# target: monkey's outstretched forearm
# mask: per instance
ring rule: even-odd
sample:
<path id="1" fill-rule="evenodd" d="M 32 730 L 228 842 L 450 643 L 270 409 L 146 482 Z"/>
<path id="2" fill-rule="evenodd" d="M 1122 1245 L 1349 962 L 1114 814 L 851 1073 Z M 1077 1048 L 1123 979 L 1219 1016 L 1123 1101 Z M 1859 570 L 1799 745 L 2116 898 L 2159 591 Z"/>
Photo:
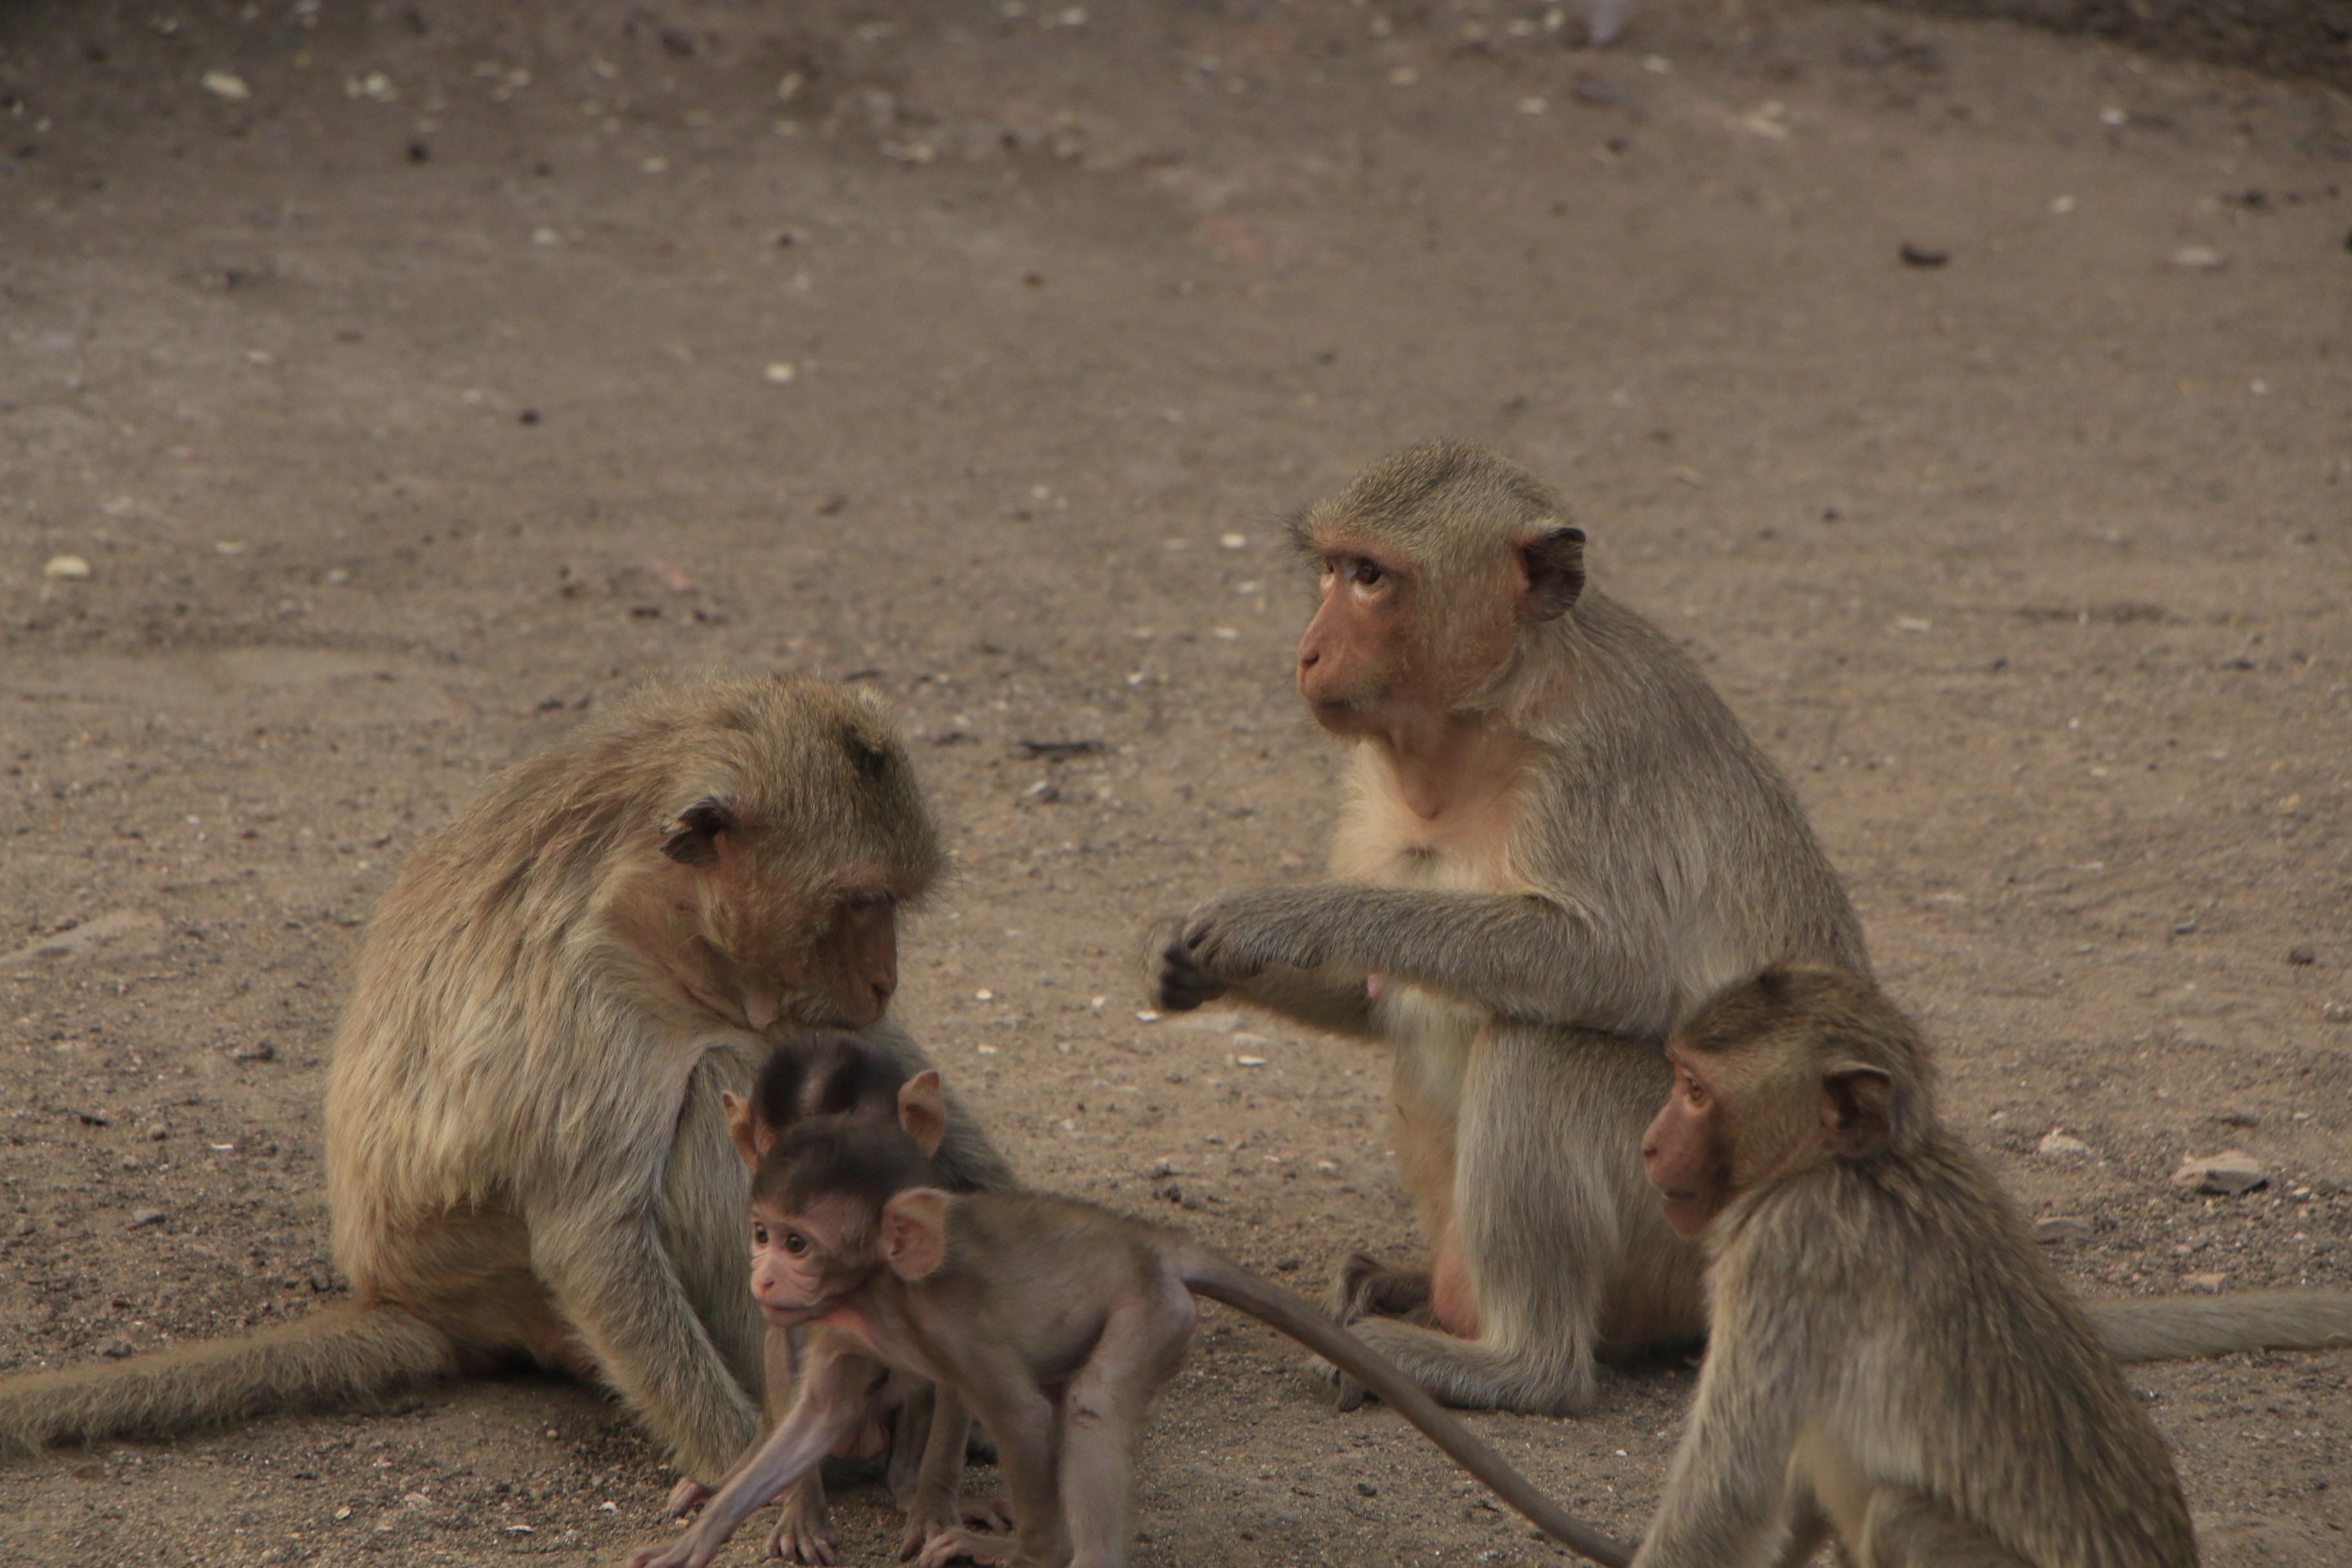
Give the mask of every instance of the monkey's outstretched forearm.
<path id="1" fill-rule="evenodd" d="M 814 1357 L 796 1402 L 759 1449 L 730 1477 L 690 1528 L 665 1546 L 642 1549 L 629 1559 L 630 1568 L 705 1568 L 750 1514 L 814 1468 L 825 1454 L 857 1424 L 865 1409 L 864 1392 L 877 1369 L 871 1359 L 838 1350 Z"/>
<path id="2" fill-rule="evenodd" d="M 2083 1309 L 2115 1358 L 2126 1363 L 2194 1358 L 2252 1350 L 2315 1350 L 2352 1345 L 2352 1291 L 2279 1288 L 2207 1298 L 2173 1297 L 2082 1302 Z"/>
<path id="3" fill-rule="evenodd" d="M 1538 1022 L 1574 1024 L 1634 1036 L 1661 1036 L 1672 1024 L 1676 1002 L 1667 973 L 1625 927 L 1551 895 L 1454 891 L 1345 882 L 1239 889 L 1208 900 L 1188 917 L 1182 941 L 1202 973 L 1231 987 L 1244 984 L 1278 964 L 1310 970 L 1324 964 L 1343 965 L 1454 994 L 1505 1016 Z"/>
<path id="4" fill-rule="evenodd" d="M 1302 1343 L 1366 1385 L 1428 1436 L 1439 1447 L 1540 1529 L 1580 1554 L 1609 1568 L 1625 1568 L 1633 1560 L 1633 1550 L 1568 1514 L 1407 1377 L 1376 1355 L 1359 1340 L 1295 1294 L 1259 1279 L 1216 1254 L 1198 1248 L 1182 1258 L 1181 1274 L 1188 1289 L 1248 1313 Z"/>

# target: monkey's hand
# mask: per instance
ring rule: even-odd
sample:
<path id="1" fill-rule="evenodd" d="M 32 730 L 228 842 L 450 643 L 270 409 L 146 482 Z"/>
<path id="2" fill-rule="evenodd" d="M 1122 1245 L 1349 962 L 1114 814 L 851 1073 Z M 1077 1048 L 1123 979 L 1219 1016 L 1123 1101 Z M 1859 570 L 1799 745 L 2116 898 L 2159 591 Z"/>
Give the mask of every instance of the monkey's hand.
<path id="1" fill-rule="evenodd" d="M 685 1519 L 698 1510 L 713 1495 L 713 1489 L 690 1476 L 680 1479 L 672 1489 L 664 1504 L 664 1517 L 673 1519 Z"/>
<path id="2" fill-rule="evenodd" d="M 1232 889 L 1198 904 L 1187 917 L 1180 940 L 1190 963 L 1206 983 L 1222 990 L 1254 978 L 1277 963 L 1308 970 L 1322 964 L 1329 955 L 1306 928 L 1300 907 L 1300 889 L 1285 886 Z"/>
<path id="3" fill-rule="evenodd" d="M 1150 1005 L 1164 1013 L 1189 1012 L 1224 994 L 1227 987 L 1212 980 L 1202 971 L 1183 941 L 1183 919 L 1171 918 L 1155 922 L 1146 933 L 1143 952 Z"/>
<path id="4" fill-rule="evenodd" d="M 768 1541 L 766 1556 L 793 1563 L 831 1565 L 839 1562 L 839 1537 L 821 1500 L 812 1506 L 806 1488 L 795 1486 L 786 1492 L 778 1526 Z"/>
<path id="5" fill-rule="evenodd" d="M 698 1528 L 689 1530 L 666 1544 L 639 1549 L 628 1559 L 625 1568 L 705 1568 L 717 1555 L 725 1537 L 707 1542 L 703 1538 L 706 1532 Z"/>
<path id="6" fill-rule="evenodd" d="M 933 1534 L 917 1561 L 917 1568 L 947 1568 L 948 1563 L 968 1562 L 992 1568 L 1016 1561 L 1020 1538 L 1015 1534 L 958 1530 Z"/>

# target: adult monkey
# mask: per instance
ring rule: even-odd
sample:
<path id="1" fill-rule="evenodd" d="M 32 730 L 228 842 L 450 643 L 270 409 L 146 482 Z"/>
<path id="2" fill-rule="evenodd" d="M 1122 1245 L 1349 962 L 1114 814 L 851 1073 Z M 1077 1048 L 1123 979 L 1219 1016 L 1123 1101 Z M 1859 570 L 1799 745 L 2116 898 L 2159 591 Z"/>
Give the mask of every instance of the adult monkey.
<path id="1" fill-rule="evenodd" d="M 348 1402 L 411 1380 L 526 1359 L 610 1384 L 691 1474 L 718 1479 L 757 1435 L 763 1326 L 751 1297 L 740 1229 L 747 1182 L 730 1137 L 721 1093 L 748 1089 L 779 1027 L 848 1027 L 919 1071 L 920 1048 L 883 1019 L 896 980 L 896 912 L 937 876 L 940 851 L 908 759 L 877 700 L 824 681 L 728 679 L 642 692 L 561 746 L 502 773 L 467 811 L 411 856 L 372 922 L 332 1050 L 323 1130 L 335 1252 L 354 1300 L 250 1337 L 0 1383 L 0 1444 L 26 1447 L 240 1418 L 271 1409 Z"/>
<path id="2" fill-rule="evenodd" d="M 1869 973 L 1858 921 L 1785 779 L 1745 733 L 1691 660 L 1652 624 L 1585 584 L 1584 539 L 1553 492 L 1519 467 L 1477 447 L 1444 441 L 1410 447 L 1375 465 L 1295 524 L 1297 542 L 1321 572 L 1321 602 L 1297 648 L 1297 688 L 1324 728 L 1355 745 L 1328 883 L 1237 889 L 1196 907 L 1159 951 L 1158 1003 L 1179 1011 L 1225 994 L 1315 1026 L 1391 1043 L 1400 1164 L 1433 1249 L 1429 1273 L 1395 1272 L 1359 1255 L 1343 1266 L 1331 1305 L 1377 1350 L 1446 1402 L 1560 1415 L 1590 1404 L 1597 1350 L 1695 1339 L 1705 1331 L 1697 1253 L 1666 1226 L 1642 1173 L 1638 1139 L 1671 1079 L 1658 1046 L 1679 1018 L 1726 984 L 1778 960 L 1810 960 Z M 1443 1331 L 1377 1317 L 1428 1307 Z"/>

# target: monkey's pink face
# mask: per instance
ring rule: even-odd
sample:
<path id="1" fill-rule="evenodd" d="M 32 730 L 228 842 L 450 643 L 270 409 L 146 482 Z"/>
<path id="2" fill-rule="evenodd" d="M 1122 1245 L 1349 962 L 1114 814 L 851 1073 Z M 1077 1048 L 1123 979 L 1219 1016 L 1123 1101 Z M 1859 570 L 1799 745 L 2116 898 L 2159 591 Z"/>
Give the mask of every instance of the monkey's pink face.
<path id="1" fill-rule="evenodd" d="M 1690 1238 L 1698 1236 L 1731 1197 L 1728 1142 L 1719 1095 L 1705 1070 L 1670 1043 L 1666 1054 L 1675 1069 L 1675 1080 L 1667 1100 L 1643 1135 L 1642 1152 L 1648 1179 L 1662 1194 L 1665 1218 L 1677 1234 Z"/>
<path id="2" fill-rule="evenodd" d="M 1396 694 L 1412 639 L 1412 585 L 1401 557 L 1392 551 L 1342 535 L 1318 542 L 1321 567 L 1318 608 L 1302 636 L 1297 654 L 1297 688 L 1324 728 L 1336 734 L 1353 735 L 1378 729 L 1381 707 Z"/>
<path id="3" fill-rule="evenodd" d="M 815 1203 L 807 1214 L 787 1214 L 771 1202 L 754 1200 L 751 1216 L 751 1286 L 756 1300 L 770 1323 L 790 1327 L 821 1316 L 867 1279 L 877 1263 L 873 1246 L 872 1216 L 848 1199 L 827 1199 Z"/>

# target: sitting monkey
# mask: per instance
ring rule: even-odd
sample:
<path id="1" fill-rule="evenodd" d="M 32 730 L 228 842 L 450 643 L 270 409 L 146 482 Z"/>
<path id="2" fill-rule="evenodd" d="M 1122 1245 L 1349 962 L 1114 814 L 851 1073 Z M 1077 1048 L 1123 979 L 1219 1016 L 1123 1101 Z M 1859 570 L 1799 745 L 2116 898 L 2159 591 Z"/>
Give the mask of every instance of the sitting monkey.
<path id="1" fill-rule="evenodd" d="M 1912 1025 L 1864 980 L 1832 968 L 1775 967 L 1717 995 L 1668 1042 L 1675 1087 L 1643 1138 L 1643 1162 L 1676 1231 L 1705 1239 L 1712 1331 L 1692 1415 L 1636 1568 L 1755 1568 L 1804 1563 L 1826 1538 L 1860 1568 L 2195 1568 L 2197 1551 L 2177 1476 L 2157 1428 L 1991 1172 L 1936 1116 L 1927 1051 Z"/>

